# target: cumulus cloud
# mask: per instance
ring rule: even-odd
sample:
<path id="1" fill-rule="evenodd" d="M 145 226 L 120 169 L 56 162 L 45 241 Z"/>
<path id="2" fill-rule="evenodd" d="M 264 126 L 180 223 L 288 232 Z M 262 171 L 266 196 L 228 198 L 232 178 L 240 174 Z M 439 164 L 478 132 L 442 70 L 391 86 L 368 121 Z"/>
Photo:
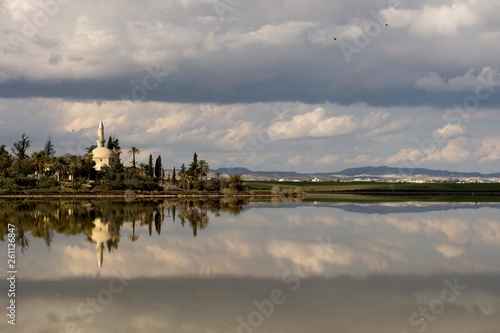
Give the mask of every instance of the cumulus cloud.
<path id="1" fill-rule="evenodd" d="M 313 163 L 319 165 L 330 165 L 336 161 L 339 160 L 340 156 L 333 154 L 327 154 L 325 155 L 320 157 L 316 159 L 314 159 Z"/>
<path id="2" fill-rule="evenodd" d="M 303 160 L 301 156 L 300 155 L 297 155 L 289 157 L 287 163 L 290 165 L 295 166 L 300 164 Z"/>
<path id="3" fill-rule="evenodd" d="M 268 46 L 277 47 L 289 45 L 292 42 L 297 42 L 307 30 L 316 26 L 317 24 L 310 22 L 296 22 L 292 21 L 281 24 L 263 26 L 256 30 L 248 32 L 241 33 L 233 30 L 225 36 L 222 37 L 221 42 L 225 44 L 228 48 L 237 50 L 251 46 L 265 47 Z"/>
<path id="4" fill-rule="evenodd" d="M 420 166 L 424 163 L 429 162 L 444 162 L 454 164 L 466 161 L 472 156 L 472 144 L 466 137 L 457 137 L 452 139 L 451 139 L 441 147 L 436 144 L 428 147 L 421 147 L 403 148 L 391 156 L 385 159 L 386 163 L 393 164 L 405 161 L 412 163 L 416 166 Z"/>
<path id="5" fill-rule="evenodd" d="M 478 18 L 471 5 L 463 2 L 460 2 L 449 5 L 436 6 L 427 4 L 420 9 L 401 9 L 389 8 L 381 11 L 382 17 L 390 18 L 391 24 L 397 27 L 408 27 L 410 32 L 415 35 L 424 37 L 431 36 L 436 34 L 442 36 L 448 36 L 457 34 L 458 30 L 463 27 L 469 27 L 474 25 L 478 22 Z"/>
<path id="6" fill-rule="evenodd" d="M 329 116 L 324 108 L 318 107 L 312 111 L 304 114 L 294 116 L 290 121 L 278 121 L 271 125 L 269 129 L 269 136 L 273 139 L 280 140 L 306 138 L 309 137 L 328 137 L 339 136 L 351 133 L 357 129 L 359 125 L 358 121 L 349 115 L 333 116 Z"/>
<path id="7" fill-rule="evenodd" d="M 490 137 L 481 139 L 476 142 L 476 149 L 474 153 L 474 156 L 479 158 L 480 162 L 489 162 L 496 161 L 500 160 L 500 137 Z"/>
<path id="8" fill-rule="evenodd" d="M 497 69 L 489 67 L 484 67 L 476 76 L 475 69 L 470 69 L 463 75 L 451 78 L 447 81 L 435 72 L 431 72 L 426 76 L 418 79 L 414 85 L 416 89 L 432 92 L 453 92 L 468 91 L 475 92 L 478 88 L 490 90 L 500 85 L 500 75 Z"/>
<path id="9" fill-rule="evenodd" d="M 456 138 L 450 140 L 441 150 L 437 149 L 430 153 L 426 158 L 427 161 L 432 161 L 452 163 L 457 163 L 465 161 L 472 155 L 470 143 L 466 138 Z"/>
<path id="10" fill-rule="evenodd" d="M 458 124 L 447 124 L 441 128 L 437 129 L 435 133 L 437 137 L 442 138 L 452 138 L 465 135 L 467 133 L 467 129 L 465 127 Z"/>

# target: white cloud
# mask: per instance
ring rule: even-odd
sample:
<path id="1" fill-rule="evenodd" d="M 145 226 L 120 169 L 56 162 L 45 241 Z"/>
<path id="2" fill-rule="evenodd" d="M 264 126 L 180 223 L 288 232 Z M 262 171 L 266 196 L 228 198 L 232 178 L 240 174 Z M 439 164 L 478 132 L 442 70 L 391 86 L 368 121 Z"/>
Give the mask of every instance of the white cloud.
<path id="1" fill-rule="evenodd" d="M 489 67 L 485 67 L 476 75 L 474 69 L 470 69 L 463 75 L 451 78 L 447 81 L 435 72 L 431 72 L 426 76 L 418 79 L 414 85 L 416 89 L 432 92 L 434 91 L 439 92 L 454 92 L 467 91 L 474 92 L 478 89 L 491 89 L 500 85 L 500 75 L 497 69 Z M 492 87 L 484 87 L 484 82 L 490 82 Z"/>
<path id="2" fill-rule="evenodd" d="M 434 161 L 452 163 L 457 163 L 466 161 L 471 155 L 470 143 L 467 139 L 462 137 L 463 138 L 458 138 L 452 139 L 440 150 L 435 150 L 426 157 L 426 161 Z"/>
<path id="3" fill-rule="evenodd" d="M 441 128 L 440 128 L 435 132 L 438 138 L 452 138 L 465 135 L 467 134 L 467 129 L 463 126 L 456 124 L 446 124 L 446 125 Z"/>
<path id="4" fill-rule="evenodd" d="M 313 163 L 317 165 L 330 165 L 336 161 L 340 159 L 340 156 L 333 154 L 327 154 L 325 155 L 320 157 L 313 160 Z"/>
<path id="5" fill-rule="evenodd" d="M 454 244 L 449 244 L 443 243 L 445 244 L 439 244 L 435 245 L 436 250 L 447 258 L 454 258 L 462 256 L 465 254 L 467 249 L 463 246 L 461 246 Z"/>
<path id="6" fill-rule="evenodd" d="M 221 42 L 229 48 L 231 49 L 240 51 L 247 47 L 283 46 L 297 42 L 303 38 L 303 34 L 308 30 L 318 25 L 312 22 L 301 22 L 291 21 L 285 23 L 272 25 L 270 24 L 262 26 L 256 30 L 248 32 L 242 32 L 234 30 L 221 38 Z"/>
<path id="7" fill-rule="evenodd" d="M 414 164 L 414 166 L 420 166 L 426 162 L 442 162 L 454 164 L 466 161 L 472 156 L 472 145 L 468 139 L 464 137 L 455 137 L 457 138 L 450 139 L 444 146 L 440 147 L 438 145 L 422 148 L 417 147 L 411 148 L 404 148 L 384 160 L 389 164 L 394 164 L 399 162 L 406 161 Z"/>
<path id="8" fill-rule="evenodd" d="M 390 165 L 393 165 L 403 161 L 407 161 L 413 163 L 419 163 L 425 159 L 425 153 L 421 150 L 417 148 L 402 148 L 396 153 L 389 157 L 385 159 L 385 162 Z"/>
<path id="9" fill-rule="evenodd" d="M 484 138 L 476 141 L 476 149 L 474 153 L 474 156 L 479 158 L 479 162 L 489 162 L 496 161 L 500 160 L 500 137 L 491 137 L 487 138 Z"/>
<path id="10" fill-rule="evenodd" d="M 300 155 L 297 155 L 289 157 L 287 163 L 290 165 L 295 166 L 301 164 L 303 160 L 301 156 Z"/>
<path id="11" fill-rule="evenodd" d="M 440 91 L 445 84 L 446 84 L 443 78 L 440 77 L 438 73 L 434 72 L 430 72 L 428 75 L 417 80 L 414 87 L 420 90 L 433 91 Z"/>
<path id="12" fill-rule="evenodd" d="M 334 116 L 328 117 L 326 110 L 320 107 L 316 107 L 313 111 L 307 113 L 294 116 L 290 121 L 280 121 L 276 122 L 269 127 L 269 136 L 273 139 L 278 140 L 295 139 L 311 137 L 331 137 L 344 135 L 354 132 L 359 126 L 358 121 L 353 117 L 348 115 Z"/>
<path id="13" fill-rule="evenodd" d="M 457 34 L 458 30 L 463 27 L 469 27 L 475 25 L 479 20 L 473 8 L 464 2 L 460 2 L 449 5 L 436 6 L 427 4 L 420 9 L 397 9 L 391 8 L 380 11 L 381 15 L 390 21 L 392 27 L 409 27 L 410 33 L 419 36 L 426 37 L 435 35 L 448 36 Z"/>
<path id="14" fill-rule="evenodd" d="M 340 26 L 329 26 L 323 27 L 315 31 L 309 33 L 307 37 L 312 44 L 324 47 L 333 46 L 337 44 L 342 40 L 353 40 L 363 35 L 364 33 L 362 27 L 359 25 L 350 23 Z"/>
<path id="15" fill-rule="evenodd" d="M 355 156 L 352 158 L 345 158 L 344 162 L 349 165 L 370 165 L 377 164 L 378 159 L 375 159 L 371 156 L 367 154 L 363 154 Z"/>

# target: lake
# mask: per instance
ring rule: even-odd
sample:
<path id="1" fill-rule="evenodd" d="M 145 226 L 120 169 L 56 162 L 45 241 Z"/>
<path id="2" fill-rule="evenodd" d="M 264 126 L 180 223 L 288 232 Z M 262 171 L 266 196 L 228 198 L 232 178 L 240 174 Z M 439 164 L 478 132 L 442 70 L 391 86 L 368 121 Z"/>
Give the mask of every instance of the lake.
<path id="1" fill-rule="evenodd" d="M 8 223 L 15 225 L 16 259 L 16 328 L 8 323 L 7 311 L 9 282 L 3 278 L 0 299 L 4 312 L 0 332 L 207 332 L 268 333 L 323 332 L 457 332 L 500 333 L 500 203 L 371 203 L 313 202 L 249 202 L 233 200 L 211 201 L 43 201 L 0 201 L 2 248 L 0 259 L 5 268 L 8 258 Z"/>

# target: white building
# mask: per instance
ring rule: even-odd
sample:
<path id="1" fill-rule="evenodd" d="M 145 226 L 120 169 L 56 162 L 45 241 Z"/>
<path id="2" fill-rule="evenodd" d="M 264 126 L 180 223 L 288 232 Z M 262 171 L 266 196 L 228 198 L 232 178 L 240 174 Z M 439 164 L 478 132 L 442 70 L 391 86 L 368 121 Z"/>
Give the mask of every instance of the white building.
<path id="1" fill-rule="evenodd" d="M 116 156 L 112 151 L 104 146 L 105 139 L 104 138 L 104 125 L 101 119 L 98 129 L 98 134 L 96 142 L 98 146 L 92 152 L 93 159 L 95 163 L 94 169 L 98 171 L 110 172 L 115 161 Z"/>
<path id="2" fill-rule="evenodd" d="M 101 269 L 103 262 L 103 255 L 105 244 L 108 240 L 111 240 L 119 238 L 119 233 L 114 221 L 109 222 L 105 222 L 100 218 L 96 218 L 93 223 L 94 223 L 94 227 L 92 230 L 92 236 L 91 234 L 92 241 L 96 243 L 97 259 L 99 270 Z"/>

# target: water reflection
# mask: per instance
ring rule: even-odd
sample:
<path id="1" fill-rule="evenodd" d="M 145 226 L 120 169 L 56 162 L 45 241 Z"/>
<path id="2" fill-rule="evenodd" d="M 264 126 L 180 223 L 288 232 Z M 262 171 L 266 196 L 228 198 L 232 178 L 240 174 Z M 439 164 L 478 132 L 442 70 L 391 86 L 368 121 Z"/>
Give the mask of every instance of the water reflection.
<path id="1" fill-rule="evenodd" d="M 223 199 L 221 200 L 150 201 L 133 202 L 107 201 L 78 201 L 74 202 L 58 201 L 46 201 L 42 202 L 32 201 L 0 201 L 0 219 L 5 222 L 0 225 L 0 234 L 2 241 L 8 232 L 6 223 L 15 223 L 18 231 L 16 243 L 24 252 L 31 244 L 26 232 L 30 233 L 34 237 L 43 239 L 49 248 L 55 232 L 59 234 L 74 235 L 84 233 L 89 236 L 89 240 L 93 239 L 92 235 L 97 223 L 101 226 L 111 222 L 118 228 L 116 232 L 118 237 L 106 240 L 109 249 L 116 248 L 119 241 L 119 230 L 123 223 L 133 222 L 133 232 L 130 238 L 134 241 L 139 237 L 134 234 L 136 222 L 142 226 L 147 225 L 150 237 L 154 229 L 157 234 L 161 235 L 161 227 L 167 215 L 174 223 L 177 217 L 183 226 L 187 223 L 193 229 L 193 237 L 197 235 L 199 229 L 204 229 L 209 223 L 208 211 L 219 217 L 221 213 L 227 213 L 231 215 L 239 215 L 248 201 L 237 199 Z"/>
<path id="2" fill-rule="evenodd" d="M 163 200 L 136 202 L 104 201 L 64 202 L 66 201 L 0 203 L 0 217 L 5 223 L 0 224 L 0 234 L 5 240 L 7 222 L 17 224 L 16 244 L 26 255 L 25 264 L 32 260 L 35 264 L 57 258 L 59 276 L 90 275 L 100 270 L 106 276 L 126 268 L 130 276 L 209 275 L 266 276 L 278 277 L 291 265 L 298 272 L 306 270 L 317 276 L 362 275 L 374 273 L 430 273 L 444 271 L 481 272 L 500 270 L 500 259 L 490 257 L 500 247 L 500 223 L 497 218 L 498 204 L 396 204 L 295 203 L 251 202 L 227 200 Z M 35 274 L 27 267 L 28 276 L 49 276 L 55 274 L 43 269 Z M 56 249 L 44 255 L 41 239 L 49 250 L 55 243 Z M 36 244 L 34 252 L 29 249 Z"/>
<path id="3" fill-rule="evenodd" d="M 24 318 L 16 328 L 21 332 L 67 332 L 68 324 L 84 332 L 108 332 L 111 327 L 118 332 L 290 332 L 294 333 L 343 331 L 358 332 L 497 332 L 500 325 L 500 289 L 498 285 L 500 274 L 500 224 L 497 204 L 411 204 L 295 203 L 195 200 L 157 200 L 141 202 L 66 201 L 0 203 L 1 235 L 5 239 L 7 223 L 16 223 L 18 230 L 16 241 L 19 247 L 19 275 L 22 279 L 19 300 Z M 446 281 L 466 286 L 453 302 L 443 302 L 440 297 Z M 269 301 L 276 290 L 281 292 L 271 314 Z M 98 307 L 92 312 L 85 304 L 89 300 L 96 299 Z M 0 323 L 0 331 L 10 331 L 6 323 Z M 420 314 L 421 309 L 430 309 L 429 317 Z M 0 260 L 6 261 L 5 253 L 0 253 Z M 446 300 L 454 295 L 447 291 Z M 6 295 L 0 295 L 1 304 Z"/>

